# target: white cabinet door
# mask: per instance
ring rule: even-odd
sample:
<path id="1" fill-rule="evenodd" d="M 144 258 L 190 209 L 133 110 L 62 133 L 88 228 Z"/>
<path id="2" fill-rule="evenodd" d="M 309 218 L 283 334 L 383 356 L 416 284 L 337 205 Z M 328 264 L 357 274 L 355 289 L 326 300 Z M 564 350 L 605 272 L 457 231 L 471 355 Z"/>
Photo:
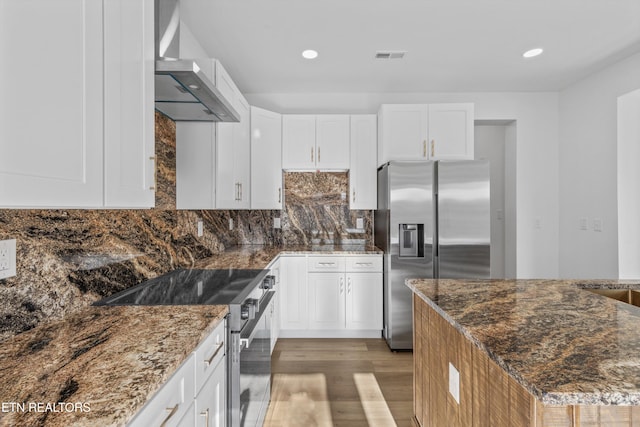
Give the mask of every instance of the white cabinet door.
<path id="1" fill-rule="evenodd" d="M 105 207 L 147 208 L 155 206 L 155 156 L 154 111 L 154 4 L 152 0 L 104 0 L 104 127 L 105 167 Z"/>
<path id="2" fill-rule="evenodd" d="M 309 318 L 307 308 L 307 268 L 306 257 L 302 256 L 281 256 L 280 263 L 281 286 L 278 292 L 280 299 L 280 309 L 281 329 L 293 329 L 304 330 L 308 329 L 309 323 Z"/>
<path id="3" fill-rule="evenodd" d="M 434 160 L 455 159 L 474 159 L 474 105 L 471 103 L 462 103 L 460 104 L 431 104 L 428 106 L 429 134 L 429 157 Z"/>
<path id="4" fill-rule="evenodd" d="M 428 134 L 428 110 L 427 105 L 419 104 L 386 104 L 381 106 L 378 116 L 378 135 L 379 139 L 378 150 L 378 166 L 392 160 L 428 160 L 427 144 Z"/>
<path id="5" fill-rule="evenodd" d="M 0 121 L 0 206 L 5 207 L 97 207 L 103 205 L 103 39 L 102 2 L 77 0 L 59 0 L 54 2 L 43 0 L 39 1 L 2 1 L 0 19 Z"/>
<path id="6" fill-rule="evenodd" d="M 316 155 L 315 150 L 316 144 L 315 140 L 316 136 L 316 120 L 314 115 L 283 115 L 282 120 L 282 167 L 286 170 L 311 170 L 315 169 L 316 161 Z"/>
<path id="7" fill-rule="evenodd" d="M 205 122 L 176 122 L 176 194 L 177 198 L 176 203 L 178 209 L 215 209 L 215 160 L 216 152 L 215 148 L 216 134 L 216 124 Z"/>
<path id="8" fill-rule="evenodd" d="M 224 427 L 226 423 L 226 357 L 217 367 L 209 378 L 196 398 L 194 411 L 195 415 L 195 426 L 200 427 Z"/>
<path id="9" fill-rule="evenodd" d="M 233 105 L 240 116 L 240 122 L 234 123 L 217 123 L 216 158 L 216 209 L 248 209 L 250 204 L 250 111 L 248 104 L 238 91 Z"/>
<path id="10" fill-rule="evenodd" d="M 282 189 L 282 116 L 283 115 L 252 106 L 251 111 L 251 209 L 282 209 L 283 194 Z"/>
<path id="11" fill-rule="evenodd" d="M 348 115 L 318 115 L 316 118 L 316 168 L 324 170 L 329 169 L 344 170 L 349 169 L 350 143 L 350 121 Z"/>
<path id="12" fill-rule="evenodd" d="M 370 210 L 377 209 L 377 120 L 376 115 L 351 115 L 350 137 L 350 169 L 349 173 L 350 187 L 350 209 Z"/>
<path id="13" fill-rule="evenodd" d="M 383 294 L 382 283 L 382 272 L 375 273 L 347 273 L 346 280 L 347 280 L 346 303 L 346 329 L 382 329 L 382 313 L 383 305 L 382 298 Z"/>
<path id="14" fill-rule="evenodd" d="M 309 323 L 309 329 L 322 329 L 329 330 L 344 329 L 345 325 L 345 278 L 344 273 L 308 273 L 308 287 L 309 297 L 308 301 Z"/>

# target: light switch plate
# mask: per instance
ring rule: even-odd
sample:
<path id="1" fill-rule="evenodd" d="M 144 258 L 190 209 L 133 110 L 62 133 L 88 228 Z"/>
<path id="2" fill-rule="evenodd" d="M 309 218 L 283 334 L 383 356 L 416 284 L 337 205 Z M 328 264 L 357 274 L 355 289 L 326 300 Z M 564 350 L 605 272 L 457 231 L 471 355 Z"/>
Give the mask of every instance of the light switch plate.
<path id="1" fill-rule="evenodd" d="M 234 226 L 234 222 L 232 218 L 229 218 L 229 230 L 233 230 Z"/>
<path id="2" fill-rule="evenodd" d="M 198 237 L 202 237 L 203 235 L 203 223 L 202 219 L 198 219 L 197 224 L 197 235 Z"/>
<path id="3" fill-rule="evenodd" d="M 281 218 L 277 217 L 275 218 L 274 219 L 273 228 L 276 229 L 280 229 L 281 227 Z"/>
<path id="4" fill-rule="evenodd" d="M 449 392 L 458 404 L 460 404 L 460 378 L 459 371 L 449 362 Z"/>
<path id="5" fill-rule="evenodd" d="M 603 230 L 603 223 L 602 219 L 598 218 L 594 218 L 593 221 L 593 231 L 598 232 L 602 232 Z"/>
<path id="6" fill-rule="evenodd" d="M 356 228 L 359 229 L 363 229 L 364 227 L 364 223 L 363 218 L 357 218 L 356 221 Z"/>
<path id="7" fill-rule="evenodd" d="M 16 276 L 16 239 L 11 239 L 7 240 L 0 241 L 0 279 Z"/>

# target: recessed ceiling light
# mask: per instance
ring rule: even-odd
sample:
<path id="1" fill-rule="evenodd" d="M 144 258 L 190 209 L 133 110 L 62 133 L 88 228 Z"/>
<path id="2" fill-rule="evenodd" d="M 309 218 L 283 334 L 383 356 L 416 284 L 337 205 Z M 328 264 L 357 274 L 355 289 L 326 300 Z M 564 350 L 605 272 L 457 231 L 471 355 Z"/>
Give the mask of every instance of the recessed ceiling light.
<path id="1" fill-rule="evenodd" d="M 529 50 L 524 53 L 523 52 L 523 57 L 526 58 L 530 58 L 535 57 L 543 53 L 543 49 L 541 48 L 535 48 L 530 50 Z"/>
<path id="2" fill-rule="evenodd" d="M 308 49 L 310 50 L 305 50 L 302 52 L 302 56 L 307 59 L 314 59 L 318 56 L 318 52 L 314 50 Z"/>

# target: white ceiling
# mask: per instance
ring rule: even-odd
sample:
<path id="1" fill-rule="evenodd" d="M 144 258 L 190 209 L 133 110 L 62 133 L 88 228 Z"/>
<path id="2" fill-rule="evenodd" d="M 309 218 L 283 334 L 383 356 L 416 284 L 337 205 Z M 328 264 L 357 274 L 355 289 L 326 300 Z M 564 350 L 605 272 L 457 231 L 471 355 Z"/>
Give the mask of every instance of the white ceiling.
<path id="1" fill-rule="evenodd" d="M 481 91 L 557 91 L 587 75 L 640 50 L 640 0 L 181 0 L 180 9 L 182 18 L 210 56 L 220 59 L 243 93 L 340 92 L 458 92 Z M 403 60 L 376 60 L 373 55 L 380 50 L 404 50 L 408 52 Z M 522 52 L 534 47 L 544 47 L 544 55 L 533 59 L 523 59 Z M 301 58 L 303 49 L 316 49 L 320 55 L 315 61 Z"/>

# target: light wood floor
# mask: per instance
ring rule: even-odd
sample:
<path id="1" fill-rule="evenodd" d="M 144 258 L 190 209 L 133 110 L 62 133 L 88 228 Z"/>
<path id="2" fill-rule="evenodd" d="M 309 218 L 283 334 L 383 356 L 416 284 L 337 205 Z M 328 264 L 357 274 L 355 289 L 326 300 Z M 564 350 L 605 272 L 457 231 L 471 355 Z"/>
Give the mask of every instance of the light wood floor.
<path id="1" fill-rule="evenodd" d="M 323 426 L 349 427 L 370 426 L 410 426 L 413 412 L 412 397 L 412 352 L 391 352 L 383 339 L 279 339 L 272 357 L 272 396 L 265 423 L 265 427 Z"/>

